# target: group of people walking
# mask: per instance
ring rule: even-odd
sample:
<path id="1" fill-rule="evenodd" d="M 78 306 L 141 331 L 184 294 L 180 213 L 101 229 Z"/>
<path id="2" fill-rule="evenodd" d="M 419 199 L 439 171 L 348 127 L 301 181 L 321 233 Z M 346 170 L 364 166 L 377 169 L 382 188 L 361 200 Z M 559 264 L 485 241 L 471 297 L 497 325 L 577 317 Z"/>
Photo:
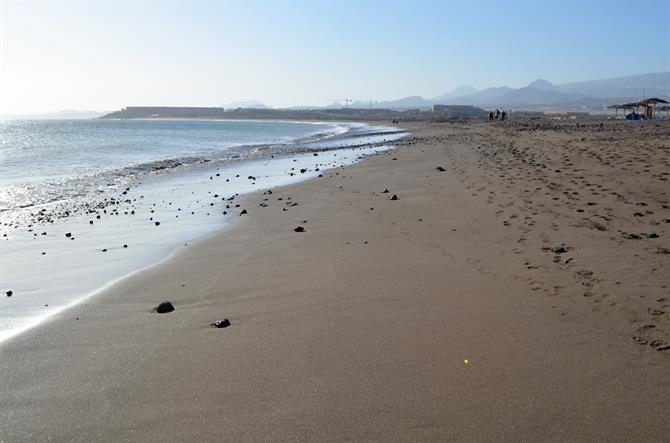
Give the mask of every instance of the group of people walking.
<path id="1" fill-rule="evenodd" d="M 489 110 L 489 121 L 504 121 L 508 118 L 511 111 L 507 111 L 503 109 L 502 110 L 497 108 Z"/>

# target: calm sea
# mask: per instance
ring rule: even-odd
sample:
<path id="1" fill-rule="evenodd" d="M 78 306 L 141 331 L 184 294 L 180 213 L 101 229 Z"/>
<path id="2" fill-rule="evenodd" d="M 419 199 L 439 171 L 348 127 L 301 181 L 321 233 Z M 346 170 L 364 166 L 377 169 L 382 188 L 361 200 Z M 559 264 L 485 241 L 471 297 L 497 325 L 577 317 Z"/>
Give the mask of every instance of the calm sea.
<path id="1" fill-rule="evenodd" d="M 345 125 L 317 123 L 249 121 L 172 120 L 97 120 L 0 121 L 0 210 L 14 209 L 102 191 L 113 185 L 121 185 L 131 176 L 170 164 L 170 160 L 185 163 L 216 158 L 234 158 L 254 155 L 254 146 L 308 141 L 344 133 L 352 128 Z"/>

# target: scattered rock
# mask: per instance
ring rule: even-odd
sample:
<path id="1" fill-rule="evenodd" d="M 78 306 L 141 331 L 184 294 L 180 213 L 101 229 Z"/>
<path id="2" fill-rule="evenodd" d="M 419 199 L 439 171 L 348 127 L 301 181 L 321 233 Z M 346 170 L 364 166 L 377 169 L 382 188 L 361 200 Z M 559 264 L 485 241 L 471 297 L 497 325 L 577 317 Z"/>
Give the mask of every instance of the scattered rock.
<path id="1" fill-rule="evenodd" d="M 447 170 L 443 167 L 441 166 L 437 166 L 439 167 L 436 167 L 436 170 L 441 172 L 445 172 Z"/>
<path id="2" fill-rule="evenodd" d="M 12 290 L 8 290 L 7 292 L 6 290 L 6 295 L 7 297 L 11 297 L 13 295 L 13 291 Z"/>
<path id="3" fill-rule="evenodd" d="M 658 309 L 652 308 L 648 308 L 648 313 L 651 315 L 660 315 L 664 314 L 664 311 Z"/>
<path id="4" fill-rule="evenodd" d="M 167 313 L 174 311 L 175 309 L 171 302 L 167 301 L 163 302 L 162 302 L 157 306 L 153 309 L 153 311 L 160 314 Z"/>
<path id="5" fill-rule="evenodd" d="M 69 238 L 72 237 L 72 233 L 69 232 L 65 234 L 65 237 Z"/>
<path id="6" fill-rule="evenodd" d="M 549 248 L 552 253 L 559 254 L 566 253 L 568 252 L 568 248 L 566 245 L 562 244 Z"/>
<path id="7" fill-rule="evenodd" d="M 156 221 L 155 224 L 155 226 L 159 226 L 160 224 L 160 222 Z"/>
<path id="8" fill-rule="evenodd" d="M 390 198 L 390 200 L 398 200 L 398 198 L 396 194 L 393 194 Z"/>
<path id="9" fill-rule="evenodd" d="M 230 321 L 227 318 L 222 320 L 217 320 L 213 323 L 210 324 L 210 326 L 213 326 L 217 328 L 225 328 L 231 325 Z"/>
<path id="10" fill-rule="evenodd" d="M 305 231 L 304 227 L 300 226 L 299 226 L 295 228 L 294 231 L 299 233 L 301 232 L 305 232 Z"/>
<path id="11" fill-rule="evenodd" d="M 240 215 L 243 215 L 247 214 L 247 210 L 245 209 L 243 209 L 240 213 Z"/>
<path id="12" fill-rule="evenodd" d="M 391 192 L 387 189 L 385 189 L 381 192 L 384 193 L 388 193 Z"/>

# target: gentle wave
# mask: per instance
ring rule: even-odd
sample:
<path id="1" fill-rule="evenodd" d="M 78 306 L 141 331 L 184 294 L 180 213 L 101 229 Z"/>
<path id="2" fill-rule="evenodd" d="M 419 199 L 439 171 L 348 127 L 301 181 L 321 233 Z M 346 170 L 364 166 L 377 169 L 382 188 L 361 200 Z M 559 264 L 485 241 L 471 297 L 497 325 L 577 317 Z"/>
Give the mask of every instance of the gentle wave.
<path id="1" fill-rule="evenodd" d="M 49 177 L 50 171 L 43 172 L 37 169 L 32 175 L 29 156 L 24 163 L 6 164 L 6 177 L 23 168 L 27 170 L 23 177 L 14 180 L 5 178 L 0 189 L 0 212 L 32 207 L 85 196 L 92 196 L 127 185 L 131 181 L 139 179 L 145 174 L 164 172 L 178 168 L 185 168 L 211 161 L 226 161 L 251 160 L 268 156 L 281 154 L 283 150 L 294 153 L 309 149 L 311 145 L 338 140 L 361 131 L 360 125 L 313 122 L 305 123 L 306 131 L 299 135 L 283 136 L 271 133 L 272 124 L 291 124 L 286 122 L 266 122 L 265 133 L 266 143 L 240 143 L 229 138 L 224 141 L 212 140 L 212 144 L 219 142 L 224 143 L 222 147 L 215 147 L 200 155 L 183 155 L 163 156 L 145 161 L 128 162 L 124 165 L 108 166 L 102 164 L 70 177 Z M 67 156 L 72 156 L 71 163 L 76 166 L 79 147 L 74 140 L 71 144 L 76 146 L 70 149 L 59 140 L 57 162 L 67 162 Z M 126 140 L 137 135 L 119 135 L 112 131 L 107 137 L 118 137 L 114 142 L 120 146 L 135 142 L 139 150 L 143 147 L 138 141 Z M 48 131 L 41 135 L 39 125 L 31 124 L 28 129 L 36 132 L 30 137 L 49 137 Z M 72 137 L 77 138 L 77 125 L 67 121 L 68 131 L 74 133 Z M 10 149 L 7 145 L 13 141 L 9 136 L 9 141 L 4 140 L 3 149 Z M 52 147 L 45 155 L 56 156 Z M 188 125 L 188 122 L 179 121 L 180 125 Z M 139 127 L 137 131 L 145 131 L 148 129 Z M 161 139 L 157 138 L 155 143 L 160 145 Z M 141 143 L 153 143 L 150 139 Z M 118 132 L 128 129 L 123 127 Z M 73 173 L 78 169 L 73 166 Z M 129 122 L 122 122 L 125 126 Z M 317 129 L 311 130 L 314 125 Z"/>

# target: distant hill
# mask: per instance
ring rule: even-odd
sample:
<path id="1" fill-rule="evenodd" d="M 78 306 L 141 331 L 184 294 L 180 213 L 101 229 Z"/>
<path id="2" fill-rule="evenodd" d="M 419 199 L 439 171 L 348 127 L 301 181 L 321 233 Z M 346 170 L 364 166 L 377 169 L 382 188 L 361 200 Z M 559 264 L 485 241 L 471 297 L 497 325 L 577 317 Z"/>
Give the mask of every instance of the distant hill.
<path id="1" fill-rule="evenodd" d="M 458 104 L 481 105 L 485 105 L 498 102 L 501 97 L 513 90 L 512 88 L 504 86 L 502 87 L 491 87 L 475 93 L 461 97 L 453 97 L 447 100 L 447 104 Z"/>
<path id="2" fill-rule="evenodd" d="M 608 98 L 613 97 L 637 97 L 670 96 L 670 72 L 663 73 L 654 73 L 622 77 L 569 83 L 556 85 L 562 91 L 581 94 L 596 97 Z"/>
<path id="3" fill-rule="evenodd" d="M 558 87 L 546 80 L 542 79 L 537 79 L 528 85 L 529 88 L 533 88 L 542 91 L 558 91 L 559 89 Z"/>
<path id="4" fill-rule="evenodd" d="M 643 97 L 655 97 L 666 98 L 670 97 L 670 73 L 654 73 L 648 74 L 554 85 L 549 81 L 542 79 L 537 79 L 525 87 L 516 89 L 507 87 L 490 88 L 471 94 L 460 97 L 449 98 L 445 103 L 452 104 L 467 104 L 487 107 L 498 106 L 508 106 L 528 108 L 601 108 L 605 105 L 614 103 L 639 100 Z"/>
<path id="5" fill-rule="evenodd" d="M 253 101 L 237 101 L 226 104 L 223 108 L 230 109 L 242 108 L 247 109 L 268 109 L 270 108 L 260 101 L 251 100 Z"/>
<path id="6" fill-rule="evenodd" d="M 116 118 L 129 119 L 136 118 L 216 118 L 224 115 L 224 109 L 215 107 L 170 107 L 162 106 L 158 107 L 146 106 L 129 106 L 120 110 L 105 115 L 100 118 Z"/>
<path id="7" fill-rule="evenodd" d="M 580 94 L 572 94 L 563 92 L 556 90 L 541 90 L 531 86 L 523 88 L 514 89 L 501 96 L 498 100 L 507 105 L 523 106 L 544 105 L 549 105 L 570 102 L 582 99 L 584 96 Z"/>
<path id="8" fill-rule="evenodd" d="M 470 85 L 464 85 L 460 86 L 449 92 L 447 92 L 439 96 L 432 98 L 431 101 L 436 104 L 439 104 L 451 98 L 456 97 L 460 97 L 470 95 L 476 93 L 477 89 Z"/>
<path id="9" fill-rule="evenodd" d="M 331 116 L 335 110 L 348 111 L 356 109 L 362 112 L 386 110 L 397 111 L 422 110 L 431 109 L 433 105 L 468 105 L 486 108 L 497 107 L 512 107 L 518 109 L 596 109 L 601 110 L 604 106 L 638 100 L 644 97 L 657 97 L 670 100 L 670 72 L 665 72 L 560 84 L 554 84 L 545 79 L 538 79 L 521 88 L 512 88 L 507 86 L 491 87 L 478 91 L 474 87 L 467 85 L 458 87 L 439 96 L 428 99 L 417 95 L 386 101 L 359 101 L 349 102 L 348 106 L 337 101 L 326 106 L 297 106 L 284 109 L 284 111 L 329 111 Z M 202 116 L 219 118 L 224 111 L 220 108 L 129 108 L 107 115 L 112 118 L 187 117 Z M 259 101 L 239 101 L 226 104 L 226 117 L 231 110 L 269 111 L 268 107 Z M 90 118 L 100 115 L 96 113 L 88 117 L 71 117 L 74 118 Z M 68 117 L 48 117 L 52 118 L 70 118 Z"/>
<path id="10" fill-rule="evenodd" d="M 376 108 L 393 109 L 405 109 L 422 108 L 426 108 L 432 106 L 432 102 L 427 100 L 420 96 L 411 96 L 403 98 L 397 100 L 380 102 L 375 105 Z"/>

